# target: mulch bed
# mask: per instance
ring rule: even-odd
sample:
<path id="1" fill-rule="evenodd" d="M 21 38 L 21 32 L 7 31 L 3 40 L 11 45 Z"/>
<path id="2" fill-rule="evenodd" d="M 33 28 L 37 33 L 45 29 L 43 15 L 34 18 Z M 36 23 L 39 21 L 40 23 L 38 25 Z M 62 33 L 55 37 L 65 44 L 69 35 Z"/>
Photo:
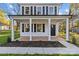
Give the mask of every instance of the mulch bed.
<path id="1" fill-rule="evenodd" d="M 66 47 L 59 42 L 57 41 L 14 41 L 6 44 L 4 44 L 0 45 L 2 47 Z"/>

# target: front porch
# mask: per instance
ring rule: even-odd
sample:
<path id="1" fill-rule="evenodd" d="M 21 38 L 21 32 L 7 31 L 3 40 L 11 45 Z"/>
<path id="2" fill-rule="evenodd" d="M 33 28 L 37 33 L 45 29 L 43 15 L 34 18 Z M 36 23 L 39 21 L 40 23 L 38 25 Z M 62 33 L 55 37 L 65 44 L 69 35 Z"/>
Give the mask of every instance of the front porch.
<path id="1" fill-rule="evenodd" d="M 18 40 L 23 41 L 56 41 L 56 40 L 60 41 L 65 39 L 60 38 L 58 34 L 59 32 L 59 23 L 60 23 L 65 20 L 66 20 L 66 41 L 70 40 L 69 39 L 69 18 L 71 18 L 71 16 L 67 15 L 63 16 L 59 15 L 57 16 L 48 16 L 50 17 L 46 16 L 37 16 L 39 17 L 33 16 L 11 16 L 13 17 L 12 22 L 12 41 L 14 41 L 14 29 L 13 24 L 14 26 L 14 20 L 18 22 L 19 22 L 20 26 L 20 39 Z M 43 32 L 35 32 L 37 33 L 31 31 L 35 31 L 33 30 L 32 29 L 32 24 L 37 24 L 35 23 L 40 24 L 42 23 L 43 25 L 45 22 L 45 33 Z M 29 32 L 23 32 L 22 33 L 22 29 L 23 31 L 26 31 L 24 30 L 23 29 L 22 24 L 22 22 L 26 22 L 26 24 L 29 24 Z M 51 24 L 55 24 L 56 28 L 55 27 L 55 31 L 51 30 Z M 51 31 L 56 32 L 54 34 L 56 35 L 52 36 L 51 35 Z M 47 26 L 47 27 L 46 28 L 46 26 Z M 34 28 L 33 27 L 33 29 L 34 29 Z M 42 29 L 42 31 L 43 31 L 43 30 Z"/>

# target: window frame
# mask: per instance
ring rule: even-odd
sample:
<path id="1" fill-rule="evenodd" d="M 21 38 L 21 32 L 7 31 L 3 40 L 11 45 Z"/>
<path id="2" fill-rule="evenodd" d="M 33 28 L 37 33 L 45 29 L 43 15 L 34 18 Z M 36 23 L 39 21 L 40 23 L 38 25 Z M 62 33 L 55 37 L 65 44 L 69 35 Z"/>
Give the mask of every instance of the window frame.
<path id="1" fill-rule="evenodd" d="M 40 15 L 42 14 L 42 10 L 41 6 L 37 7 L 36 8 L 37 11 L 36 12 L 37 15 Z M 39 14 L 38 13 L 39 11 Z"/>
<path id="2" fill-rule="evenodd" d="M 36 34 L 36 32 L 40 33 L 43 32 L 41 33 L 45 32 L 45 24 L 30 24 L 33 26 L 31 27 L 32 31 L 31 32 L 35 32 Z M 22 25 L 22 30 L 20 30 L 24 33 L 25 32 L 30 32 L 30 25 L 27 23 L 28 24 L 25 23 L 20 24 Z M 41 31 L 38 31 L 38 27 L 39 29 L 38 25 L 42 26 L 40 27 L 41 29 Z M 28 26 L 27 29 L 28 27 L 29 31 L 26 31 L 26 26 Z"/>
<path id="3" fill-rule="evenodd" d="M 30 14 L 30 7 L 28 6 L 26 6 L 25 9 L 25 15 L 31 15 Z M 26 9 L 27 7 L 29 9 L 27 10 Z M 27 12 L 29 13 L 27 14 L 26 12 Z"/>

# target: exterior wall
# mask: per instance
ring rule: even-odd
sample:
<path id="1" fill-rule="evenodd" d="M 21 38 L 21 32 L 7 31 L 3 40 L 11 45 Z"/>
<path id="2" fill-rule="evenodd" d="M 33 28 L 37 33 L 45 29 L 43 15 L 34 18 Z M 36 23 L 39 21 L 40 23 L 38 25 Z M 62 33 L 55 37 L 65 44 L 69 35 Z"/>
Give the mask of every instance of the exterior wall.
<path id="1" fill-rule="evenodd" d="M 28 36 L 21 36 L 20 39 L 20 41 L 29 41 L 30 39 L 30 37 Z"/>
<path id="2" fill-rule="evenodd" d="M 32 32 L 32 36 L 49 36 L 49 28 L 48 30 L 49 26 L 48 28 L 49 24 L 48 26 L 48 20 L 47 19 L 45 20 L 42 19 L 40 20 L 41 19 L 35 20 L 33 18 L 32 23 L 33 24 L 45 24 L 45 32 Z M 22 32 L 22 23 L 24 23 L 29 24 L 29 20 L 22 22 L 20 22 L 20 36 L 30 36 L 30 32 Z M 52 24 L 56 25 L 56 29 L 58 29 L 57 27 L 58 25 L 57 26 L 55 22 L 54 24 L 52 20 L 51 23 Z M 56 33 L 57 33 L 56 36 L 58 35 L 58 31 L 56 30 L 55 34 Z M 50 26 L 50 28 L 51 28 L 51 27 Z"/>
<path id="3" fill-rule="evenodd" d="M 29 7 L 33 6 L 33 15 L 34 13 L 34 6 L 39 7 L 43 8 L 41 7 L 46 6 L 44 7 L 48 6 L 48 8 L 51 7 L 53 7 L 53 13 L 55 9 L 54 7 L 57 7 L 57 14 L 59 14 L 59 4 L 20 4 L 20 9 L 19 14 L 23 15 L 22 14 L 22 6 L 24 6 L 24 9 L 25 7 Z M 25 8 L 24 10 L 24 12 L 25 12 Z M 46 10 L 45 11 L 46 13 Z M 48 11 L 49 13 L 49 10 Z M 42 13 L 43 15 L 43 12 Z M 54 14 L 55 14 L 55 13 L 54 12 Z M 25 14 L 25 13 L 24 13 L 24 14 Z"/>

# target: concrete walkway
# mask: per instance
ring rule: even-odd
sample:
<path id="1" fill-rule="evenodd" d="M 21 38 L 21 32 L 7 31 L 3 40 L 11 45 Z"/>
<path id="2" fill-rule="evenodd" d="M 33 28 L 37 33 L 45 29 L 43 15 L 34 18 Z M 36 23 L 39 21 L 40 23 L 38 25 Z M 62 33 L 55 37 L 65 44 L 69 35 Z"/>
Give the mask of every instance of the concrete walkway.
<path id="1" fill-rule="evenodd" d="M 73 44 L 69 43 L 65 41 L 59 41 L 59 42 L 68 48 L 79 48 Z"/>
<path id="2" fill-rule="evenodd" d="M 79 54 L 79 48 L 72 44 L 62 41 L 59 41 L 67 47 L 65 48 L 55 48 L 51 47 L 53 48 L 47 47 L 49 48 L 45 47 L 47 48 L 43 47 L 0 47 L 0 54 L 8 54 L 6 53 L 11 54 Z"/>

